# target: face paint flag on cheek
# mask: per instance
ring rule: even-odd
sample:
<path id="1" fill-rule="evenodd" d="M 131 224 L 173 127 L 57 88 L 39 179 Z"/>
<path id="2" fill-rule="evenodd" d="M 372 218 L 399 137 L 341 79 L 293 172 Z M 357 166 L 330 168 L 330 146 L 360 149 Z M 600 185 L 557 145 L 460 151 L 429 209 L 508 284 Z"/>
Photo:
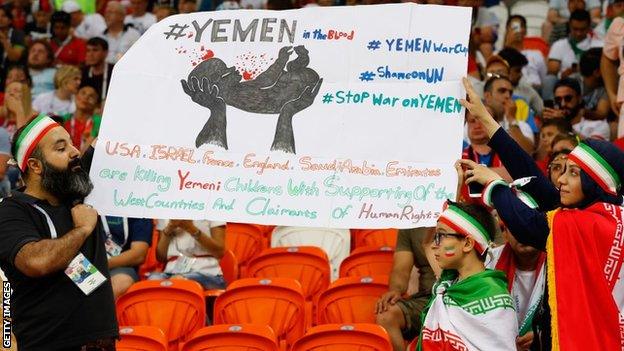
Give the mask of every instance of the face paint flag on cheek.
<path id="1" fill-rule="evenodd" d="M 444 253 L 445 257 L 451 257 L 455 256 L 455 247 L 453 246 L 447 246 L 449 247 L 444 247 Z"/>

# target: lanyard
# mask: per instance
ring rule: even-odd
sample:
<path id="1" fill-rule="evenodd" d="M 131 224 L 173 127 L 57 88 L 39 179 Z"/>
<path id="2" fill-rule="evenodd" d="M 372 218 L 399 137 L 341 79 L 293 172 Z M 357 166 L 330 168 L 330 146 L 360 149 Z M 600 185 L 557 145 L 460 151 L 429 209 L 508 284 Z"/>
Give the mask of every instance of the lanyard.
<path id="1" fill-rule="evenodd" d="M 51 237 L 52 239 L 56 239 L 58 237 L 57 232 L 51 219 L 49 215 L 39 206 L 35 204 L 31 205 L 35 208 L 45 216 L 50 232 Z"/>
<path id="2" fill-rule="evenodd" d="M 123 229 L 124 241 L 122 245 L 119 246 L 124 247 L 126 243 L 128 238 L 129 233 L 128 226 L 128 221 L 126 217 L 122 217 Z M 112 238 L 112 234 L 109 227 L 106 217 L 107 216 L 100 215 L 103 227 L 107 238 Z"/>
<path id="3" fill-rule="evenodd" d="M 58 58 L 61 52 L 67 44 L 71 41 L 72 37 L 70 34 L 57 49 L 54 56 L 56 57 L 54 58 Z"/>

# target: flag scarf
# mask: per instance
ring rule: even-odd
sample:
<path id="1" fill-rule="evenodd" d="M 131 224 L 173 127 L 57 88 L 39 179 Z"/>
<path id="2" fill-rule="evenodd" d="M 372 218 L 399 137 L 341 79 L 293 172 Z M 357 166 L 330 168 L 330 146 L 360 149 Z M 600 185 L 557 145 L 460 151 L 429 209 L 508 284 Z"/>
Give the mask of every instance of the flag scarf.
<path id="1" fill-rule="evenodd" d="M 529 307 L 523 319 L 519 323 L 519 335 L 523 335 L 532 330 L 532 321 L 535 314 L 544 295 L 545 283 L 545 268 L 546 254 L 540 251 L 536 266 L 536 278 L 531 295 L 529 299 Z M 494 260 L 487 265 L 501 271 L 506 275 L 508 283 L 508 289 L 512 296 L 515 296 L 514 289 L 517 286 L 514 284 L 516 275 L 516 264 L 513 251 L 509 244 L 505 244 L 500 251 L 500 254 L 495 256 Z M 518 311 L 518 305 L 515 310 Z"/>
<path id="2" fill-rule="evenodd" d="M 444 270 L 440 279 L 434 286 L 432 298 L 422 314 L 424 322 L 415 350 L 516 350 L 517 322 L 513 300 L 507 291 L 505 276 L 502 272 L 488 269 L 457 282 L 458 273 L 454 270 Z"/>
<path id="3" fill-rule="evenodd" d="M 552 350 L 624 350 L 624 320 L 622 316 L 624 304 L 624 268 L 622 270 L 624 238 L 623 208 L 608 203 L 596 203 L 583 210 L 575 209 L 559 209 L 547 213 L 551 231 L 547 241 L 547 258 L 549 305 L 551 310 Z"/>

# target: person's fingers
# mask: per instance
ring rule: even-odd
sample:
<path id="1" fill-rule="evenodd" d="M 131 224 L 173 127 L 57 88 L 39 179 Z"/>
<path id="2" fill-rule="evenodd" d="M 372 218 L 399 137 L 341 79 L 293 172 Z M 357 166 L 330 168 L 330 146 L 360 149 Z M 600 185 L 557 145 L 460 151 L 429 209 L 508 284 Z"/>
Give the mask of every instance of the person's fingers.
<path id="1" fill-rule="evenodd" d="M 479 165 L 475 162 L 471 160 L 467 159 L 461 159 L 456 162 L 458 162 L 462 165 L 464 165 L 472 169 L 478 166 Z"/>
<path id="2" fill-rule="evenodd" d="M 395 304 L 400 300 L 401 296 L 399 295 L 395 295 L 395 297 L 394 295 L 390 301 L 390 304 L 393 305 Z"/>

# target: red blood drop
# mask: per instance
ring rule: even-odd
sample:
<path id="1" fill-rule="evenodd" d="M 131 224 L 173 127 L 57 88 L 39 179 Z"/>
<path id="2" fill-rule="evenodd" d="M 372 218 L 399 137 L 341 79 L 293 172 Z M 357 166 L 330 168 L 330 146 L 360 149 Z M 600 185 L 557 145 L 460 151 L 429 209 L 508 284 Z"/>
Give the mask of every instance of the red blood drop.
<path id="1" fill-rule="evenodd" d="M 253 75 L 252 73 L 245 70 L 242 75 L 244 80 L 248 80 L 252 79 Z"/>
<path id="2" fill-rule="evenodd" d="M 202 57 L 203 60 L 207 60 L 215 56 L 214 55 L 214 54 L 212 50 L 207 50 L 207 51 Z"/>

